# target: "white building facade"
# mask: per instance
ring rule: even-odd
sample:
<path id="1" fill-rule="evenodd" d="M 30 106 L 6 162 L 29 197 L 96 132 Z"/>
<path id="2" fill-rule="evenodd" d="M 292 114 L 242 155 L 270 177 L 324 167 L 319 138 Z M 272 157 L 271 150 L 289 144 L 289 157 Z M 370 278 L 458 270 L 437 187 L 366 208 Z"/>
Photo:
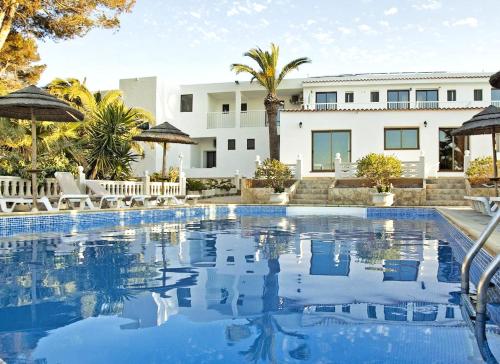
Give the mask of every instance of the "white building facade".
<path id="1" fill-rule="evenodd" d="M 500 106 L 500 90 L 492 89 L 488 82 L 490 73 L 430 73 L 365 74 L 285 80 L 277 95 L 285 102 L 279 117 L 280 157 L 283 162 L 293 165 L 300 158 L 300 176 L 335 177 L 335 162 L 353 162 L 371 152 L 395 155 L 404 162 L 425 160 L 425 176 L 461 176 L 464 170 L 464 156 L 470 153 L 471 158 L 492 155 L 491 136 L 453 137 L 449 133 L 489 104 Z M 155 113 L 158 123 L 167 121 L 189 134 L 199 143 L 194 146 L 171 146 L 169 153 L 171 163 L 176 166 L 181 155 L 187 177 L 202 178 L 230 177 L 237 173 L 248 178 L 254 174 L 256 156 L 263 160 L 269 155 L 268 133 L 263 102 L 266 93 L 258 84 L 246 82 L 175 86 L 168 86 L 155 78 L 121 80 L 120 85 L 129 106 L 141 106 Z M 160 170 L 161 161 L 161 147 L 146 147 L 146 159 L 138 164 L 137 173 Z"/>

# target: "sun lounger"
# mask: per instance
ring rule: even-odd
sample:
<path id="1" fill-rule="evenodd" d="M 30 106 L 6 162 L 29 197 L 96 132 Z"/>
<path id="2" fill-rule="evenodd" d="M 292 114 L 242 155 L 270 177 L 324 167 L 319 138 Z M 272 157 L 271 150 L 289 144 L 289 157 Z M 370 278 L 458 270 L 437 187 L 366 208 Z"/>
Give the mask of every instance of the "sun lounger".
<path id="1" fill-rule="evenodd" d="M 149 207 L 151 202 L 155 202 L 156 204 L 157 199 L 156 197 L 149 195 L 134 195 L 130 196 L 126 196 L 124 201 L 126 205 L 132 207 L 136 205 L 138 206 L 141 205 L 145 207 Z"/>
<path id="2" fill-rule="evenodd" d="M 63 203 L 64 202 L 68 202 L 73 208 L 76 203 L 79 203 L 79 208 L 84 209 L 86 204 L 90 209 L 95 209 L 95 208 L 88 194 L 82 194 L 71 173 L 67 172 L 56 172 L 55 177 L 61 190 L 61 192 L 58 203 L 57 207 L 60 209 Z"/>
<path id="3" fill-rule="evenodd" d="M 471 202 L 472 208 L 477 211 L 489 216 L 493 216 L 494 213 L 496 209 L 494 206 L 487 197 L 463 196 L 465 197 L 463 198 Z"/>
<path id="4" fill-rule="evenodd" d="M 32 203 L 32 198 L 16 197 L 4 197 L 0 195 L 0 211 L 9 213 L 14 211 L 17 205 L 28 205 L 31 209 Z M 37 199 L 37 203 L 42 204 L 47 211 L 55 211 L 59 209 L 53 207 L 47 197 L 41 197 Z"/>
<path id="5" fill-rule="evenodd" d="M 98 181 L 92 180 L 88 180 L 84 183 L 90 190 L 92 192 L 91 199 L 94 198 L 99 201 L 99 208 L 102 208 L 105 203 L 111 206 L 115 203 L 115 207 L 121 207 L 125 204 L 123 202 L 126 196 L 120 195 L 110 194 Z"/>
<path id="6" fill-rule="evenodd" d="M 179 199 L 174 195 L 166 194 L 168 195 L 161 195 L 155 196 L 157 204 L 157 205 L 162 206 L 160 205 L 166 206 L 164 205 L 169 205 L 169 202 L 173 202 L 174 205 L 184 205 L 185 203 L 185 201 Z"/>

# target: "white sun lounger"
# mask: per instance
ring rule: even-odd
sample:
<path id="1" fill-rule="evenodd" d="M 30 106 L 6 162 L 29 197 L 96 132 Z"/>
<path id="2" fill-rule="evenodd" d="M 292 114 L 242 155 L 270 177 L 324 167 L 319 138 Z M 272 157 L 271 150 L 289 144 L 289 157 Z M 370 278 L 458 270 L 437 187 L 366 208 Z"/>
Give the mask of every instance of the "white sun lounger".
<path id="1" fill-rule="evenodd" d="M 4 197 L 0 194 L 0 211 L 3 212 L 9 213 L 14 211 L 17 205 L 28 205 L 31 209 L 32 203 L 32 198 L 16 197 Z M 37 202 L 43 205 L 47 211 L 55 211 L 59 209 L 53 207 L 47 197 L 41 197 L 37 199 Z"/>
<path id="2" fill-rule="evenodd" d="M 496 210 L 496 206 L 494 202 L 493 205 L 487 197 L 465 196 L 463 198 L 471 202 L 472 208 L 477 211 L 489 216 L 493 216 L 493 215 Z"/>
<path id="3" fill-rule="evenodd" d="M 95 208 L 88 194 L 82 194 L 71 173 L 67 172 L 56 172 L 55 177 L 61 190 L 61 192 L 58 203 L 58 208 L 60 209 L 63 202 L 67 201 L 73 208 L 75 203 L 79 203 L 79 208 L 84 209 L 86 204 L 90 209 L 95 209 Z"/>
<path id="4" fill-rule="evenodd" d="M 124 201 L 126 202 L 124 203 L 130 207 L 132 207 L 136 205 L 141 205 L 145 207 L 149 207 L 151 202 L 156 202 L 157 198 L 153 196 L 149 195 L 134 195 L 130 196 L 126 196 Z"/>
<path id="5" fill-rule="evenodd" d="M 125 199 L 125 195 L 120 195 L 110 194 L 98 181 L 94 180 L 85 180 L 85 185 L 89 188 L 92 193 L 91 198 L 96 198 L 99 202 L 99 208 L 103 208 L 104 203 L 106 203 L 111 207 L 114 203 L 116 207 L 120 207 L 124 206 L 123 200 Z"/>

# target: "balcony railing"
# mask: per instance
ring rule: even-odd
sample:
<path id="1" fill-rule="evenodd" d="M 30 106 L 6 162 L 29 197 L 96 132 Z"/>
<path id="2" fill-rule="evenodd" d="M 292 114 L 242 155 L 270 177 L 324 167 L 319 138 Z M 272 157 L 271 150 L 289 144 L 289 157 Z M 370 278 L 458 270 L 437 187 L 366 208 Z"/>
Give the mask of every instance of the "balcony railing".
<path id="1" fill-rule="evenodd" d="M 250 111 L 242 111 L 240 114 L 240 126 L 243 127 L 264 127 L 267 125 L 266 120 L 266 112 L 263 110 L 254 110 Z"/>
<path id="2" fill-rule="evenodd" d="M 228 128 L 235 128 L 235 112 L 208 112 L 207 115 L 207 129 Z"/>
<path id="3" fill-rule="evenodd" d="M 468 108 L 484 108 L 491 104 L 500 107 L 500 101 L 421 101 L 400 101 L 396 102 L 382 102 L 360 103 L 323 103 L 303 104 L 303 110 L 333 111 L 338 110 L 396 110 L 419 109 L 445 109 Z"/>
<path id="4" fill-rule="evenodd" d="M 498 107 L 500 107 L 500 100 L 492 100 L 491 103 L 491 105 Z"/>

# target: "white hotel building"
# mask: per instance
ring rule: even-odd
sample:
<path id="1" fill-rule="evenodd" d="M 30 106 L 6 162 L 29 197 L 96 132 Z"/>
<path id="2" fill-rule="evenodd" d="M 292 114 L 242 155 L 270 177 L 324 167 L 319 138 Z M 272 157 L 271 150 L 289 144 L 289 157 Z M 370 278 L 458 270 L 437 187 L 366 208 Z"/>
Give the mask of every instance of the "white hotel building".
<path id="1" fill-rule="evenodd" d="M 371 152 L 395 155 L 403 161 L 417 161 L 424 154 L 426 176 L 459 176 L 463 174 L 464 154 L 469 151 L 472 158 L 491 155 L 492 145 L 489 135 L 451 138 L 449 132 L 490 104 L 500 106 L 500 90 L 492 89 L 488 81 L 490 73 L 460 73 L 431 72 L 425 73 L 359 74 L 284 80 L 277 95 L 284 101 L 279 122 L 281 161 L 295 165 L 298 155 L 301 160 L 301 176 L 334 177 L 335 156 L 340 154 L 342 162 L 353 161 Z M 193 146 L 171 145 L 168 161 L 177 166 L 179 154 L 183 156 L 183 165 L 188 177 L 231 177 L 238 170 L 241 176 L 253 176 L 257 155 L 263 160 L 269 156 L 268 135 L 263 100 L 266 93 L 257 83 L 241 82 L 172 86 L 154 77 L 120 80 L 120 87 L 129 106 L 141 106 L 153 112 L 158 124 L 167 121 L 187 133 L 199 143 Z M 161 167 L 161 145 L 146 148 L 146 158 L 135 166 L 138 175 L 145 171 L 158 171 Z"/>

